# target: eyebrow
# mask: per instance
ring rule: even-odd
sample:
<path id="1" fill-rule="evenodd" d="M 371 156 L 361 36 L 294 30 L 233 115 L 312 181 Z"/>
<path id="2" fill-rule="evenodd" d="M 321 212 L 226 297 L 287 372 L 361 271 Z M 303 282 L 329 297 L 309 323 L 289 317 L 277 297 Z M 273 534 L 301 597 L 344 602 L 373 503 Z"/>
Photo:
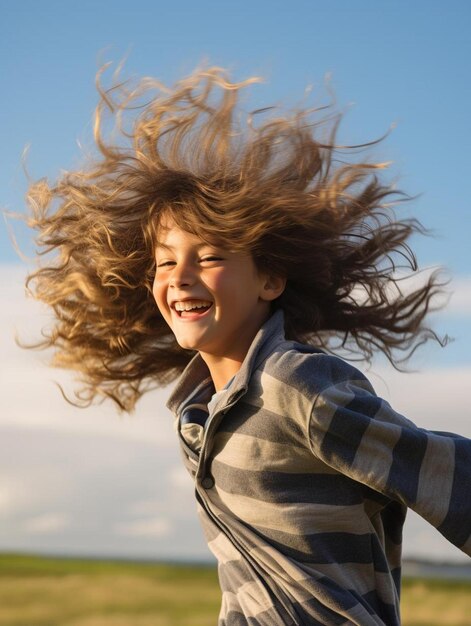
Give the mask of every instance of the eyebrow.
<path id="1" fill-rule="evenodd" d="M 175 250 L 175 247 L 167 244 L 162 243 L 157 241 L 155 246 L 156 250 L 158 248 L 163 248 L 167 250 Z M 204 242 L 201 243 L 194 246 L 198 249 L 205 247 L 217 247 L 212 244 Z"/>

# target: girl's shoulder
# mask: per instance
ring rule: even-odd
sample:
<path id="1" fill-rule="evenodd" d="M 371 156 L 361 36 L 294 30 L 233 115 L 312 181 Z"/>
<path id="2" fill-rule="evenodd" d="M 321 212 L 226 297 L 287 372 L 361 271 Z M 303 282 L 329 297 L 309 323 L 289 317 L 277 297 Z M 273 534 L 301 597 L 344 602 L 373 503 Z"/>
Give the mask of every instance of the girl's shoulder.
<path id="1" fill-rule="evenodd" d="M 373 389 L 366 376 L 354 365 L 338 356 L 326 352 L 313 346 L 292 341 L 285 341 L 273 352 L 269 356 L 261 367 L 264 378 L 269 377 L 279 382 L 280 385 L 295 390 L 311 398 L 321 393 L 328 388 L 343 384 L 356 385 L 373 393 Z"/>

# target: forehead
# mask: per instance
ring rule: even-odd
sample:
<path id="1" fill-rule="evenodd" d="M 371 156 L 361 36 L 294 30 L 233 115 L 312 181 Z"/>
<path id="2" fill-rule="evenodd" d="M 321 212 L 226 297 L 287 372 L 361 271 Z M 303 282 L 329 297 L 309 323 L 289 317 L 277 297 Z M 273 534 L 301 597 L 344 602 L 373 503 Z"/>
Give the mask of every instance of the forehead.
<path id="1" fill-rule="evenodd" d="M 155 249 L 163 249 L 180 246 L 190 246 L 201 247 L 205 246 L 222 247 L 228 248 L 229 246 L 219 238 L 205 234 L 203 226 L 200 233 L 194 232 L 194 225 L 188 224 L 189 228 L 185 229 L 174 220 L 172 216 L 165 215 L 161 217 L 155 229 Z"/>
<path id="2" fill-rule="evenodd" d="M 155 245 L 156 250 L 174 248 L 185 246 L 198 247 L 209 245 L 208 243 L 195 234 L 184 230 L 177 226 L 170 228 L 159 228 L 157 234 Z"/>

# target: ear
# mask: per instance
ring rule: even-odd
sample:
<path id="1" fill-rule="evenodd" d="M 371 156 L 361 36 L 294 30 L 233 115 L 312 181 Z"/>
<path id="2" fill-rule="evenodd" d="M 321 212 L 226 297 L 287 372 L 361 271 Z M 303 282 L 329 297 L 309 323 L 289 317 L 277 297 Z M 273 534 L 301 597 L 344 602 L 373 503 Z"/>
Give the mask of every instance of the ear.
<path id="1" fill-rule="evenodd" d="M 286 286 L 287 279 L 284 277 L 276 275 L 262 274 L 262 281 L 260 294 L 260 298 L 265 301 L 272 301 L 279 297 L 283 292 Z"/>

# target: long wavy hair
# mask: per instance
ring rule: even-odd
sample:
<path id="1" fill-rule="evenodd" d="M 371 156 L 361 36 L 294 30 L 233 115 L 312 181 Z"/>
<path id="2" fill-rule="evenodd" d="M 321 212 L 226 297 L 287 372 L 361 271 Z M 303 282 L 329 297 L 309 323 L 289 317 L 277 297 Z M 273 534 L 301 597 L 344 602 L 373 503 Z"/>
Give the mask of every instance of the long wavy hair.
<path id="1" fill-rule="evenodd" d="M 375 351 L 382 351 L 396 367 L 429 337 L 444 343 L 423 322 L 443 284 L 437 272 L 404 290 L 402 280 L 417 273 L 417 261 L 407 242 L 412 233 L 424 230 L 415 219 L 397 220 L 392 207 L 407 197 L 382 179 L 384 164 L 358 161 L 359 148 L 336 145 L 336 134 L 341 114 L 302 108 L 280 116 L 274 109 L 243 114 L 239 102 L 240 91 L 258 79 L 233 83 L 225 70 L 215 67 L 196 71 L 170 88 L 146 78 L 133 87 L 123 82 L 104 89 L 101 71 L 96 78 L 100 98 L 95 115 L 94 135 L 97 151 L 79 171 L 65 173 L 52 185 L 44 179 L 32 185 L 28 191 L 29 223 L 37 231 L 38 253 L 45 256 L 38 270 L 26 280 L 35 297 L 52 307 L 55 322 L 36 347 L 54 347 L 56 365 L 79 371 L 81 382 L 74 402 L 85 406 L 101 396 L 112 398 L 122 410 L 131 410 L 140 396 L 153 386 L 167 384 L 178 376 L 194 353 L 180 348 L 153 301 L 154 247 L 161 218 L 170 215 L 177 225 L 207 241 L 250 252 L 259 267 L 288 278 L 285 292 L 272 306 L 284 309 L 287 336 L 332 351 L 348 349 L 350 356 L 370 359 Z M 110 117 L 116 123 L 106 134 Z"/>

